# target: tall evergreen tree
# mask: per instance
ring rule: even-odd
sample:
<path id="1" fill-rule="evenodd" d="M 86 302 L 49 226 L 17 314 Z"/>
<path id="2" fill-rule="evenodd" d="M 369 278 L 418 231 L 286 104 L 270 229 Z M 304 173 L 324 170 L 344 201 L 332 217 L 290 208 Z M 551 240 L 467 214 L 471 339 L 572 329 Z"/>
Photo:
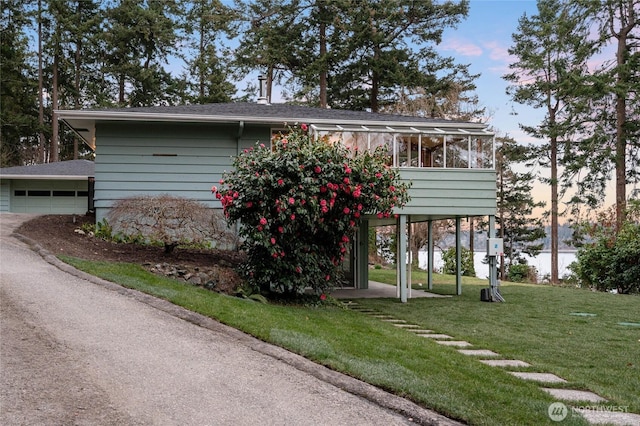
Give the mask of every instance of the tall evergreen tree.
<path id="1" fill-rule="evenodd" d="M 38 143 L 38 107 L 37 72 L 32 63 L 33 58 L 28 49 L 28 40 L 25 30 L 29 27 L 30 19 L 27 6 L 29 2 L 21 0 L 3 1 L 0 26 L 0 167 L 22 165 L 37 161 Z"/>
<path id="2" fill-rule="evenodd" d="M 191 93 L 190 100 L 195 103 L 229 102 L 235 93 L 235 86 L 227 80 L 228 70 L 227 72 L 229 52 L 225 52 L 221 37 L 225 35 L 229 37 L 234 35 L 237 19 L 234 11 L 219 0 L 192 0 L 187 3 L 188 8 L 186 15 L 186 32 L 191 37 L 190 42 L 193 52 L 193 56 L 187 59 L 188 68 L 191 78 L 188 79 Z"/>
<path id="3" fill-rule="evenodd" d="M 587 59 L 591 57 L 594 48 L 588 41 L 589 30 L 583 9 L 578 6 L 574 7 L 563 0 L 537 0 L 538 15 L 521 17 L 519 21 L 518 32 L 513 35 L 513 46 L 508 50 L 517 60 L 509 66 L 513 72 L 503 77 L 512 84 L 507 91 L 515 102 L 529 105 L 535 108 L 542 108 L 545 112 L 545 119 L 537 125 L 521 125 L 522 129 L 533 137 L 545 140 L 538 148 L 540 164 L 550 168 L 550 177 L 542 179 L 551 188 L 551 283 L 558 283 L 558 255 L 559 181 L 560 177 L 558 167 L 562 158 L 564 145 L 573 130 L 574 123 L 567 112 L 567 106 L 578 98 L 572 91 L 577 77 L 585 72 Z"/>
<path id="4" fill-rule="evenodd" d="M 114 7 L 106 10 L 107 18 L 104 47 L 106 77 L 110 78 L 115 90 L 116 104 L 120 106 L 143 106 L 180 103 L 182 99 L 178 82 L 165 68 L 169 57 L 178 53 L 177 48 L 181 40 L 178 25 L 178 21 L 182 15 L 182 10 L 175 0 L 156 1 L 134 0 L 120 0 Z"/>
<path id="5" fill-rule="evenodd" d="M 435 93 L 448 89 L 458 73 L 466 70 L 466 66 L 456 65 L 451 58 L 442 58 L 434 48 L 440 41 L 445 28 L 455 26 L 468 12 L 468 1 L 452 2 L 377 0 L 351 2 L 343 26 L 349 31 L 344 42 L 349 56 L 346 61 L 341 61 L 339 67 L 333 71 L 329 83 L 329 96 L 332 105 L 355 110 L 369 109 L 374 112 L 380 111 L 385 105 L 396 103 L 398 88 L 423 88 Z"/>
<path id="6" fill-rule="evenodd" d="M 581 97 L 579 102 L 575 102 L 570 106 L 574 122 L 581 124 L 576 130 L 573 142 L 570 146 L 571 155 L 566 157 L 564 164 L 567 171 L 564 185 L 570 185 L 575 181 L 578 190 L 575 199 L 578 207 L 585 204 L 591 208 L 600 207 L 611 176 L 615 176 L 616 210 L 616 222 L 618 229 L 624 221 L 626 206 L 626 185 L 640 182 L 640 99 L 638 95 L 640 89 L 640 0 L 589 1 L 589 14 L 593 24 L 598 49 L 602 53 L 610 52 L 604 63 L 584 75 L 580 80 L 576 80 L 573 88 Z"/>
<path id="7" fill-rule="evenodd" d="M 512 264 L 524 263 L 523 253 L 535 257 L 542 249 L 544 244 L 542 241 L 546 234 L 544 225 L 541 218 L 533 216 L 533 209 L 545 207 L 545 203 L 540 201 L 534 201 L 532 194 L 532 183 L 535 178 L 534 174 L 528 166 L 526 171 L 517 171 L 517 163 L 526 163 L 530 158 L 528 153 L 529 149 L 522 145 L 518 145 L 514 139 L 507 137 L 497 137 L 496 141 L 499 146 L 496 151 L 496 167 L 498 176 L 497 189 L 497 200 L 498 212 L 497 217 L 498 233 L 504 242 L 504 259 L 501 265 L 501 277 L 507 277 L 506 272 Z"/>

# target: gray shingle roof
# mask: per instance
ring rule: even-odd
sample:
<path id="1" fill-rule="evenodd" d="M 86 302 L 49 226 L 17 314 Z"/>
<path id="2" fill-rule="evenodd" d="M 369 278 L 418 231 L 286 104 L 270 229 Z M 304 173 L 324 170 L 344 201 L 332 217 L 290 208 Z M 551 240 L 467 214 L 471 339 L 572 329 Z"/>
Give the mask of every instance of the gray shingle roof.
<path id="1" fill-rule="evenodd" d="M 280 103 L 274 104 L 242 103 L 243 102 L 231 103 L 197 104 L 192 105 L 141 107 L 97 110 L 94 111 L 129 112 L 156 114 L 170 114 L 201 115 L 239 117 L 260 117 L 279 119 L 306 119 L 312 122 L 316 120 L 355 121 L 408 122 L 422 122 L 431 124 L 442 123 L 451 123 L 456 121 L 420 117 L 346 110 L 318 108 Z"/>
<path id="2" fill-rule="evenodd" d="M 0 176 L 3 178 L 17 178 L 29 176 L 34 176 L 53 177 L 58 176 L 63 177 L 76 176 L 85 178 L 94 176 L 94 162 L 87 160 L 72 160 L 57 162 L 4 168 L 0 168 Z"/>

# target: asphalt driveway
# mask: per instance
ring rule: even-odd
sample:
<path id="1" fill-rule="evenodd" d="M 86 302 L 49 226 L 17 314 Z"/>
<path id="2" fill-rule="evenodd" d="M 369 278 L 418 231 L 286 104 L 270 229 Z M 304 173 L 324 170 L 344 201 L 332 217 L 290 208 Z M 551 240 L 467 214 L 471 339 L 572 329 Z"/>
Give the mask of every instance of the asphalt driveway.
<path id="1" fill-rule="evenodd" d="M 0 424 L 7 425 L 138 425 L 354 425 L 453 424 L 448 419 L 361 382 L 326 369 L 300 357 L 168 303 L 80 273 L 13 236 L 12 230 L 27 217 L 13 214 L 0 214 L 0 301 L 1 307 L 0 380 Z"/>

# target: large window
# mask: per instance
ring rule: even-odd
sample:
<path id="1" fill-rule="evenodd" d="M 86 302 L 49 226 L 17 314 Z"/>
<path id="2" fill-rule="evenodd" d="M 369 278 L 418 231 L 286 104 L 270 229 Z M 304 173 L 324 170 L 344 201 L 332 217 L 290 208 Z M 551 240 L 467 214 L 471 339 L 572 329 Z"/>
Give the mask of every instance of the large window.
<path id="1" fill-rule="evenodd" d="M 415 133 L 400 133 L 391 129 L 387 132 L 382 131 L 347 129 L 340 128 L 340 130 L 316 130 L 316 136 L 325 137 L 329 140 L 342 143 L 354 151 L 381 149 L 388 157 L 388 165 L 397 167 L 487 169 L 492 169 L 494 165 L 494 136 L 488 133 L 476 134 L 462 130 L 455 132 L 448 133 L 444 131 L 419 131 L 417 128 Z"/>

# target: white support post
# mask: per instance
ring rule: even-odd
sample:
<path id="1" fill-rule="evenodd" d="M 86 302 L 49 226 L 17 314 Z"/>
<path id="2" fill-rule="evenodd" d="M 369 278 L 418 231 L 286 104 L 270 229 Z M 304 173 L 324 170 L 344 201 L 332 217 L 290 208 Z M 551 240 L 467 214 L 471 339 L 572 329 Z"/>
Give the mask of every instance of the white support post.
<path id="1" fill-rule="evenodd" d="M 407 272 L 406 266 L 407 252 L 407 239 L 406 234 L 407 216 L 400 213 L 398 221 L 398 228 L 399 232 L 397 256 L 397 266 L 399 273 L 400 299 L 402 303 L 407 303 Z"/>

